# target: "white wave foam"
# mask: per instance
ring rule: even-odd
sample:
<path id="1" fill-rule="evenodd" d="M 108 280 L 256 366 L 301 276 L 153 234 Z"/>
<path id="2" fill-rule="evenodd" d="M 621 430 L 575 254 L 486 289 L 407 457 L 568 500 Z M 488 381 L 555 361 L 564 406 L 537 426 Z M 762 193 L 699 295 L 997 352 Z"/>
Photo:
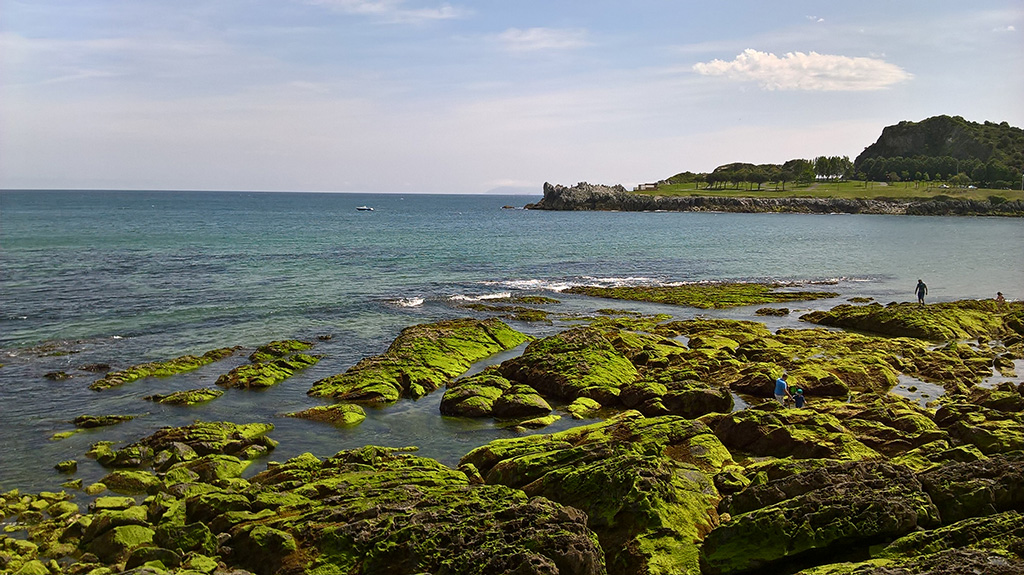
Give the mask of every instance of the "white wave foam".
<path id="1" fill-rule="evenodd" d="M 500 299 L 506 299 L 511 297 L 511 292 L 505 291 L 491 294 L 475 295 L 476 296 L 458 294 L 450 296 L 449 299 L 453 301 L 471 301 L 469 302 Z"/>
<path id="2" fill-rule="evenodd" d="M 400 298 L 396 300 L 393 300 L 392 304 L 402 307 L 418 307 L 423 305 L 425 300 L 421 297 L 413 297 L 409 298 Z"/>
<path id="3" fill-rule="evenodd" d="M 628 287 L 639 286 L 662 287 L 675 287 L 691 285 L 712 285 L 726 283 L 771 283 L 781 287 L 807 285 L 833 285 L 845 282 L 871 282 L 870 278 L 854 277 L 843 277 L 797 280 L 773 280 L 768 278 L 752 279 L 711 279 L 670 281 L 644 276 L 606 277 L 581 276 L 573 278 L 547 279 L 519 279 L 481 282 L 485 285 L 500 287 L 518 291 L 548 291 L 561 292 L 574 287 Z M 453 299 L 463 297 L 456 295 Z"/>

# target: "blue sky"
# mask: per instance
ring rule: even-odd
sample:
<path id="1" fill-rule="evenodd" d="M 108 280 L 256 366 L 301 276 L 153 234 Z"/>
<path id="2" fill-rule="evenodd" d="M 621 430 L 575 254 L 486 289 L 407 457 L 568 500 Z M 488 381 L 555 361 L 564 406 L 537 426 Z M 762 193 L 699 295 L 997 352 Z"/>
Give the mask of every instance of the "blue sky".
<path id="1" fill-rule="evenodd" d="M 822 155 L 856 155 L 891 124 L 945 114 L 1024 127 L 1024 4 L 1017 0 L 965 2 L 941 1 L 769 2 L 454 0 L 147 0 L 0 0 L 0 188 L 83 188 L 481 193 L 496 190 L 539 193 L 544 181 L 570 185 L 580 181 L 630 185 L 737 161 L 761 163 Z"/>

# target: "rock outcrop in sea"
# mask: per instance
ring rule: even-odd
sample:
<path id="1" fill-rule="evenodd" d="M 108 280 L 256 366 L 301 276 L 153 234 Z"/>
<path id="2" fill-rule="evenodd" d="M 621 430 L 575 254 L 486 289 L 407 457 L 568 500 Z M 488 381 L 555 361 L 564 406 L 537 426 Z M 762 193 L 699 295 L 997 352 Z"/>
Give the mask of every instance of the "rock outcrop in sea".
<path id="1" fill-rule="evenodd" d="M 628 192 L 622 185 L 610 186 L 582 182 L 570 187 L 544 183 L 543 197 L 539 202 L 527 205 L 525 209 L 569 211 L 599 210 L 604 211 L 683 211 L 761 213 L 784 212 L 825 214 L 832 213 L 909 215 L 963 215 L 1024 216 L 1024 201 L 994 202 L 952 198 L 945 196 L 923 201 L 888 201 L 875 199 L 805 198 L 784 197 L 772 198 L 699 196 L 660 196 Z"/>
<path id="2" fill-rule="evenodd" d="M 851 326 L 868 334 L 818 328 L 770 330 L 760 322 L 701 318 L 676 322 L 663 315 L 576 318 L 582 325 L 532 341 L 518 356 L 463 379 L 453 379 L 459 366 L 531 339 L 497 320 L 464 319 L 417 325 L 404 331 L 388 350 L 342 378 L 359 390 L 370 384 L 403 392 L 448 386 L 440 409 L 446 414 L 534 422 L 563 413 L 594 420 L 560 432 L 502 438 L 469 450 L 454 467 L 415 454 L 415 448 L 366 446 L 325 457 L 307 453 L 252 469 L 275 451 L 274 426 L 266 423 L 203 422 L 163 428 L 122 448 L 100 440 L 85 454 L 110 471 L 97 483 L 82 487 L 73 459 L 56 463 L 67 491 L 32 494 L 11 490 L 0 495 L 0 571 L 17 575 L 265 575 L 397 573 L 580 575 L 797 573 L 807 575 L 1024 574 L 1024 383 L 981 384 L 996 371 L 1010 377 L 1024 354 L 1024 305 L 969 300 L 932 305 L 842 306 L 804 317 L 814 323 Z M 363 412 L 343 390 L 337 404 L 290 414 L 344 426 L 355 423 Z M 771 400 L 773 378 L 783 369 L 809 392 L 808 408 L 791 408 Z M 902 373 L 942 385 L 944 395 L 926 402 L 890 393 Z M 116 423 L 129 416 L 82 416 L 80 426 Z M 750 405 L 737 411 L 734 396 Z"/>

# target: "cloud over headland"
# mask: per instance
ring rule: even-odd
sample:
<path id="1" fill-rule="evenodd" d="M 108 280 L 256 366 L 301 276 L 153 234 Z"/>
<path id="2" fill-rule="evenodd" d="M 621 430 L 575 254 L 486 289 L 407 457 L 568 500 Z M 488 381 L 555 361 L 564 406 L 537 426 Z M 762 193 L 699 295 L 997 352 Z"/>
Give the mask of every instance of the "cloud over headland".
<path id="1" fill-rule="evenodd" d="M 735 80 L 756 82 L 764 90 L 851 91 L 879 90 L 907 80 L 914 77 L 898 66 L 876 58 L 852 57 L 811 52 L 789 52 L 780 57 L 772 53 L 747 48 L 731 61 L 715 60 L 695 64 L 692 69 L 701 75 L 722 76 Z"/>

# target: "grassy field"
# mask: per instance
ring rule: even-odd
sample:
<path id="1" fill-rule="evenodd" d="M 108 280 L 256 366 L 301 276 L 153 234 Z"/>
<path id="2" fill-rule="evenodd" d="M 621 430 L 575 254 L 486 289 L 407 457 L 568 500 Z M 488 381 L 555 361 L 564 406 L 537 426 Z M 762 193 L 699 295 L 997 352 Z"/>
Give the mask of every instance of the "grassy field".
<path id="1" fill-rule="evenodd" d="M 765 184 L 760 191 L 748 189 L 749 185 L 741 184 L 739 189 L 734 188 L 710 190 L 705 189 L 703 183 L 676 184 L 662 186 L 655 190 L 639 191 L 634 193 L 650 195 L 669 196 L 703 196 L 772 198 L 789 197 L 909 200 L 932 198 L 939 195 L 957 199 L 987 200 L 991 196 L 997 196 L 1011 201 L 1024 199 L 1024 191 L 1019 190 L 957 188 L 953 187 L 943 188 L 941 183 L 911 182 L 889 184 L 882 182 L 845 182 L 818 182 L 810 184 L 795 184 L 787 183 L 785 191 L 775 189 L 775 184 Z"/>

